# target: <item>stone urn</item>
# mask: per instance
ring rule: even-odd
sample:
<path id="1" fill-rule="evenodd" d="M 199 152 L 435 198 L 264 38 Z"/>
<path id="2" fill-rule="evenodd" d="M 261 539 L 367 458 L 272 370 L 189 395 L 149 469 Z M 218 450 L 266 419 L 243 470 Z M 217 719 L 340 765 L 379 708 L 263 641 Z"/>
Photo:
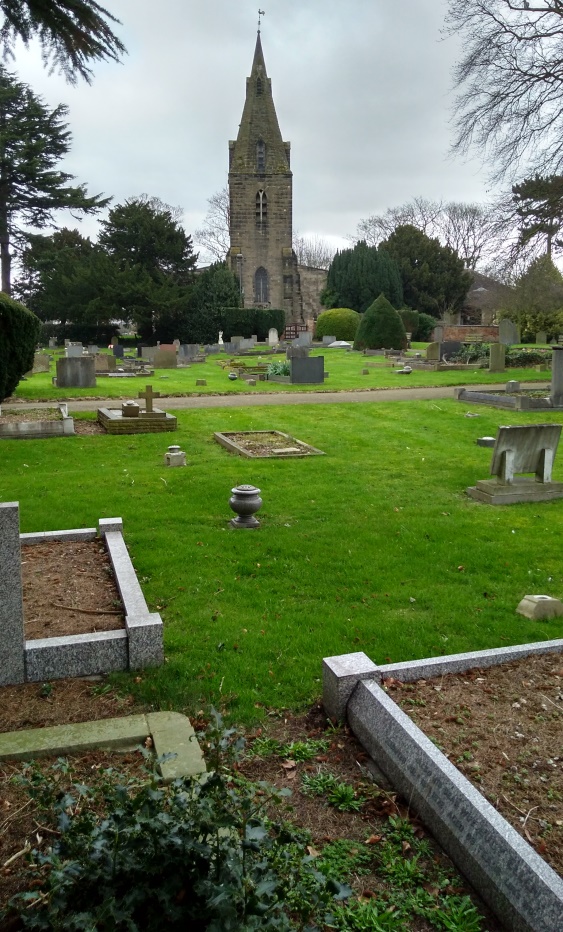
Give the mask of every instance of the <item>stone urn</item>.
<path id="1" fill-rule="evenodd" d="M 254 517 L 255 513 L 261 508 L 263 503 L 260 497 L 260 489 L 250 485 L 243 484 L 232 489 L 232 496 L 229 501 L 230 507 L 238 517 L 231 519 L 230 524 L 233 528 L 241 528 L 254 529 L 260 526 L 258 519 Z"/>

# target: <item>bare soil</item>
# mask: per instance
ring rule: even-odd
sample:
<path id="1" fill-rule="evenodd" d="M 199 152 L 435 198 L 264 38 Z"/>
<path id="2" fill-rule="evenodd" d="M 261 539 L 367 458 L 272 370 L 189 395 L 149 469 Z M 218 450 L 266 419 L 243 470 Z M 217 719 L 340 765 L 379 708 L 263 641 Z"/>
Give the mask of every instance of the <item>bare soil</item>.
<path id="1" fill-rule="evenodd" d="M 251 432 L 227 433 L 228 438 L 236 443 L 246 451 L 257 456 L 297 455 L 302 456 L 311 452 L 311 448 L 303 442 L 295 440 L 291 437 L 281 435 L 275 431 L 267 432 Z"/>
<path id="2" fill-rule="evenodd" d="M 114 630 L 124 627 L 124 613 L 109 558 L 102 542 L 97 540 L 89 542 L 59 542 L 23 545 L 21 549 L 24 608 L 24 627 L 26 640 Z"/>
<path id="3" fill-rule="evenodd" d="M 62 416 L 59 409 L 47 408 L 45 409 L 30 409 L 23 412 L 7 412 L 0 414 L 0 423 L 7 423 L 31 421 L 44 420 L 52 421 L 61 420 Z"/>
<path id="4" fill-rule="evenodd" d="M 563 876 L 563 656 L 559 654 L 544 654 L 497 666 L 444 676 L 438 680 L 421 680 L 413 684 L 403 684 L 396 680 L 386 680 L 384 685 L 393 698 L 422 730 L 554 869 Z"/>

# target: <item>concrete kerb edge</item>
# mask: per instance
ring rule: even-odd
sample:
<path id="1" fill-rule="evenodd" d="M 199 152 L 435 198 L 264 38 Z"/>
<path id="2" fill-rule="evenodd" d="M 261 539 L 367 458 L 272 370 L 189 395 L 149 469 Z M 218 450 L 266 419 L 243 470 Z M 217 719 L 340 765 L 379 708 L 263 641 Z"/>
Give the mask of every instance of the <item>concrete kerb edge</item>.
<path id="1" fill-rule="evenodd" d="M 563 652 L 563 639 L 547 641 L 387 665 L 377 666 L 362 652 L 323 659 L 323 699 L 327 713 L 334 718 L 345 719 L 376 764 L 417 810 L 448 853 L 494 911 L 515 932 L 553 932 L 563 912 L 563 881 L 465 778 L 379 686 L 381 680 L 390 677 L 406 682 L 495 665 L 535 654 Z M 506 871 L 498 868 L 508 863 L 512 865 L 510 876 L 517 870 L 519 887 L 524 886 L 530 907 L 518 903 Z M 454 813 L 467 812 L 465 821 L 453 817 L 449 822 L 444 813 L 445 799 Z M 479 845 L 475 838 L 482 838 L 487 835 L 487 846 Z M 478 833 L 469 830 L 476 823 L 480 824 Z M 437 795 L 437 804 L 432 806 L 432 797 Z"/>
<path id="2" fill-rule="evenodd" d="M 102 537 L 108 553 L 125 611 L 125 629 L 120 631 L 31 640 L 24 642 L 25 681 L 36 682 L 72 676 L 84 676 L 159 665 L 164 661 L 162 620 L 159 614 L 149 612 L 123 537 L 123 522 L 121 518 L 99 519 L 98 529 L 92 528 L 20 534 L 20 544 L 75 541 L 92 541 Z"/>
<path id="3" fill-rule="evenodd" d="M 96 749 L 129 750 L 146 742 L 147 737 L 151 736 L 156 758 L 168 758 L 159 762 L 159 768 L 165 784 L 179 778 L 198 775 L 206 772 L 206 765 L 196 735 L 188 718 L 180 713 L 170 712 L 157 712 L 103 720 L 42 728 L 0 734 L 0 760 L 29 760 L 37 757 L 56 756 Z"/>

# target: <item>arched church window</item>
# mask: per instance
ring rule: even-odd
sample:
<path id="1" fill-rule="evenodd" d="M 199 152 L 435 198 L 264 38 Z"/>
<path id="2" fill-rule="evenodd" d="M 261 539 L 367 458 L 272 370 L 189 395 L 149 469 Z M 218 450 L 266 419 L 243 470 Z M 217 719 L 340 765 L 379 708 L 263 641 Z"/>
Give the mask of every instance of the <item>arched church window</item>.
<path id="1" fill-rule="evenodd" d="M 259 227 L 267 221 L 267 197 L 266 192 L 261 189 L 256 193 L 256 222 Z"/>
<path id="2" fill-rule="evenodd" d="M 261 96 L 263 91 L 263 85 L 262 78 L 258 76 L 256 84 L 256 90 L 257 96 Z"/>
<path id="3" fill-rule="evenodd" d="M 256 271 L 254 279 L 255 302 L 257 305 L 269 303 L 269 296 L 268 273 L 264 267 L 259 267 Z"/>
<path id="4" fill-rule="evenodd" d="M 258 140 L 256 147 L 256 155 L 257 173 L 264 173 L 266 164 L 266 146 L 264 141 Z"/>

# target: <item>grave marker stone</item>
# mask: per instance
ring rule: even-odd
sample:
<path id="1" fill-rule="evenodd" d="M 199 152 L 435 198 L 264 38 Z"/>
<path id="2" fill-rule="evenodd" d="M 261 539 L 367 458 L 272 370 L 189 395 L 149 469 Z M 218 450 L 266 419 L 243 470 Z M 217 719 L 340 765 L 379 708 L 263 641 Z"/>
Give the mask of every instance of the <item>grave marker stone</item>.
<path id="1" fill-rule="evenodd" d="M 324 356 L 319 356 L 306 358 L 293 356 L 290 361 L 290 378 L 291 384 L 322 384 L 324 381 Z"/>
<path id="2" fill-rule="evenodd" d="M 499 342 L 506 345 L 512 345 L 520 342 L 519 337 L 518 328 L 514 322 L 504 317 L 499 324 Z"/>
<path id="3" fill-rule="evenodd" d="M 429 361 L 434 361 L 438 362 L 441 357 L 441 343 L 437 342 L 429 343 L 426 349 L 426 359 Z"/>
<path id="4" fill-rule="evenodd" d="M 17 502 L 0 503 L 0 685 L 7 685 L 23 683 L 25 679 L 24 654 L 24 630 L 23 597 L 19 519 L 19 507 Z"/>
<path id="5" fill-rule="evenodd" d="M 326 335 L 328 336 L 323 336 L 322 339 L 323 346 L 329 346 L 331 343 L 336 342 L 336 337 L 332 335 Z"/>
<path id="6" fill-rule="evenodd" d="M 550 398 L 552 406 L 563 406 L 563 347 L 553 347 L 552 354 L 552 362 L 551 383 Z"/>
<path id="7" fill-rule="evenodd" d="M 479 480 L 475 487 L 467 488 L 467 494 L 479 501 L 494 505 L 544 501 L 563 497 L 563 482 L 552 482 L 552 469 L 562 428 L 560 424 L 525 425 L 523 426 L 499 427 L 495 443 L 490 470 L 493 479 Z M 523 473 L 535 473 L 535 478 L 516 476 Z"/>
<path id="8" fill-rule="evenodd" d="M 32 372 L 34 373 L 45 372 L 49 372 L 50 362 L 50 357 L 46 354 L 39 353 L 35 353 L 34 358 Z"/>
<path id="9" fill-rule="evenodd" d="M 538 331 L 535 336 L 535 340 L 536 344 L 546 344 L 547 342 L 547 333 L 544 331 Z"/>
<path id="10" fill-rule="evenodd" d="M 500 343 L 490 343 L 489 372 L 505 372 L 505 366 L 506 348 L 504 344 Z"/>
<path id="11" fill-rule="evenodd" d="M 176 349 L 173 347 L 160 345 L 162 346 L 157 347 L 152 364 L 153 364 L 155 368 L 177 368 L 177 358 Z"/>
<path id="12" fill-rule="evenodd" d="M 277 345 L 279 342 L 279 337 L 278 332 L 276 328 L 270 328 L 268 335 L 268 344 L 271 346 Z"/>
<path id="13" fill-rule="evenodd" d="M 65 357 L 58 359 L 56 363 L 57 378 L 57 387 L 84 387 L 88 388 L 96 386 L 95 363 L 95 358 L 90 356 L 80 356 L 82 357 L 71 358 Z"/>
<path id="14" fill-rule="evenodd" d="M 75 358 L 83 356 L 83 347 L 82 343 L 69 343 L 66 347 L 66 358 Z"/>

